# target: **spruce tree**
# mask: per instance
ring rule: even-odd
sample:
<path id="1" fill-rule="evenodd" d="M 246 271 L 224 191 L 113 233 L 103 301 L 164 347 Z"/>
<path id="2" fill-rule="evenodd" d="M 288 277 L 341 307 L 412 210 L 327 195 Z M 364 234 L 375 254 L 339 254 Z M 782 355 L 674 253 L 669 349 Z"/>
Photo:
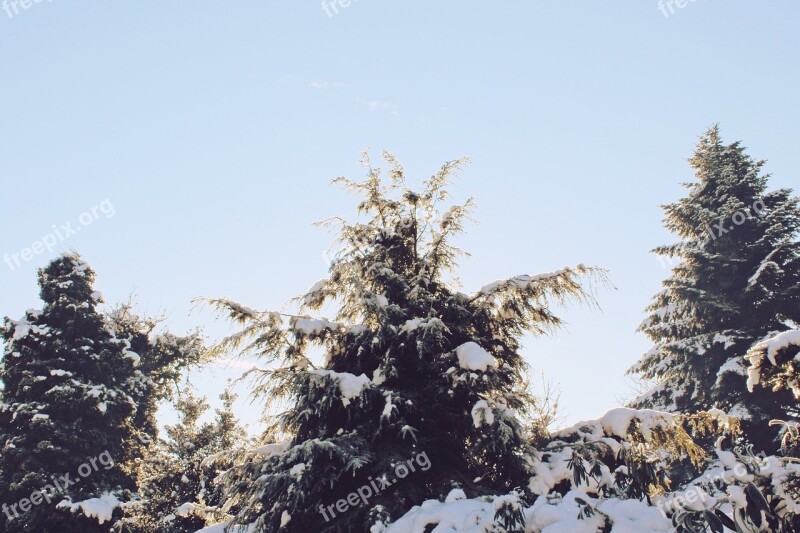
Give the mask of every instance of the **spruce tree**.
<path id="1" fill-rule="evenodd" d="M 798 200 L 788 189 L 768 190 L 768 176 L 761 171 L 765 162 L 752 159 L 738 141 L 726 146 L 721 140 L 718 127 L 714 126 L 701 137 L 690 163 L 695 172 L 695 180 L 686 184 L 688 195 L 665 207 L 665 227 L 677 235 L 680 242 L 656 248 L 655 253 L 679 260 L 646 310 L 650 315 L 639 327 L 655 344 L 628 372 L 657 383 L 633 402 L 633 406 L 683 412 L 720 408 L 742 419 L 744 429 L 749 438 L 763 448 L 774 448 L 767 425 L 770 418 L 783 418 L 780 405 L 790 403 L 791 399 L 779 400 L 761 390 L 748 395 L 745 385 L 747 365 L 743 358 L 750 346 L 772 332 L 781 331 L 800 321 L 800 246 L 797 241 L 800 219 Z"/>
<path id="2" fill-rule="evenodd" d="M 137 361 L 137 355 L 128 351 L 125 343 L 114 337 L 96 306 L 100 297 L 93 289 L 94 271 L 76 254 L 66 254 L 56 259 L 38 273 L 44 307 L 41 311 L 30 310 L 19 320 L 5 319 L 3 331 L 5 346 L 2 377 L 3 385 L 0 413 L 0 500 L 4 504 L 0 524 L 3 531 L 39 532 L 44 531 L 108 531 L 110 516 L 89 518 L 92 509 L 77 503 L 95 498 L 93 504 L 114 508 L 116 498 L 124 499 L 129 479 L 118 461 L 124 456 L 128 438 L 133 432 L 131 421 L 136 409 L 135 400 L 127 393 L 125 383 Z M 78 514 L 68 512 L 71 503 L 78 504 Z M 63 501 L 68 510 L 55 507 Z"/>
<path id="3" fill-rule="evenodd" d="M 0 436 L 3 446 L 0 456 L 0 475 L 3 479 L 2 500 L 7 506 L 16 503 L 26 494 L 29 500 L 35 485 L 48 491 L 47 504 L 39 504 L 21 520 L 13 510 L 0 517 L 8 528 L 36 530 L 42 524 L 57 523 L 59 528 L 76 527 L 108 531 L 110 520 L 82 518 L 93 505 L 109 514 L 117 496 L 123 500 L 136 486 L 136 472 L 149 443 L 157 437 L 155 415 L 160 402 L 170 397 L 182 370 L 203 360 L 204 348 L 199 332 L 178 338 L 167 331 L 155 331 L 158 321 L 137 317 L 130 304 L 122 305 L 107 316 L 97 311 L 96 306 L 103 301 L 101 293 L 93 290 L 94 272 L 77 254 L 65 254 L 39 273 L 43 311 L 30 311 L 19 321 L 6 319 L 4 329 L 5 348 Z M 79 484 L 63 487 L 43 480 L 50 476 L 78 476 L 76 470 L 86 459 L 97 461 L 99 452 L 114 461 L 106 473 L 93 472 Z M 75 509 L 76 516 L 64 518 L 64 509 Z M 53 511 L 53 506 L 63 501 L 62 509 Z M 26 423 L 31 423 L 36 430 L 27 431 Z"/>
<path id="4" fill-rule="evenodd" d="M 212 303 L 243 327 L 219 345 L 216 350 L 256 354 L 275 367 L 267 371 L 254 370 L 258 383 L 254 393 L 277 411 L 269 418 L 268 437 L 287 440 L 264 445 L 226 474 L 227 504 L 242 507 L 232 524 L 255 524 L 255 531 L 377 531 L 413 506 L 429 498 L 443 498 L 455 489 L 471 496 L 506 493 L 518 487 L 523 494 L 531 475 L 533 450 L 524 420 L 532 401 L 524 385 L 527 366 L 520 352 L 522 335 L 548 333 L 562 323 L 551 311 L 551 305 L 569 300 L 594 301 L 578 281 L 581 275 L 600 272 L 580 266 L 537 276 L 522 275 L 494 282 L 469 295 L 458 291 L 453 274 L 459 252 L 450 241 L 461 231 L 472 201 L 440 211 L 449 178 L 461 168 L 465 160 L 450 161 L 425 182 L 421 193 L 407 187 L 404 170 L 391 154 L 384 153 L 391 177 L 387 184 L 367 160 L 368 176 L 364 183 L 341 178 L 335 181 L 360 196 L 359 220 L 350 223 L 337 218 L 341 248 L 326 277 L 297 300 L 297 315 L 259 312 L 224 299 Z M 309 317 L 308 313 L 331 307 L 337 311 L 334 320 Z M 523 518 L 515 509 L 508 520 L 518 525 Z"/>

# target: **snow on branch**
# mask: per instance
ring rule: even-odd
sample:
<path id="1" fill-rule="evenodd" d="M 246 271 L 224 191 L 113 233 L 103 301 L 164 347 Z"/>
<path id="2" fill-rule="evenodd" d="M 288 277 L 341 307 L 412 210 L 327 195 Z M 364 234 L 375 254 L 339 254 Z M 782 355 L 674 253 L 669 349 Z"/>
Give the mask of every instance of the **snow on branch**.
<path id="1" fill-rule="evenodd" d="M 596 302 L 592 288 L 585 288 L 579 281 L 579 276 L 592 275 L 598 278 L 604 284 L 608 284 L 608 276 L 605 270 L 580 264 L 575 267 L 567 267 L 553 272 L 535 275 L 519 275 L 511 278 L 498 280 L 484 286 L 473 295 L 471 301 L 483 302 L 494 307 L 497 316 L 506 326 L 518 330 L 527 330 L 537 334 L 546 333 L 561 324 L 561 320 L 550 311 L 549 306 L 553 303 L 562 304 L 572 299 L 595 306 Z"/>
<path id="2" fill-rule="evenodd" d="M 92 498 L 74 503 L 68 500 L 64 500 L 57 504 L 56 508 L 64 508 L 73 513 L 77 512 L 81 512 L 88 518 L 95 518 L 100 525 L 111 521 L 115 509 L 124 505 L 117 497 L 111 494 L 105 494 L 99 497 Z"/>
<path id="3" fill-rule="evenodd" d="M 800 380 L 798 374 L 800 370 L 800 330 L 792 329 L 777 333 L 773 333 L 752 347 L 744 357 L 749 364 L 747 371 L 748 378 L 747 383 L 748 390 L 752 392 L 757 385 L 774 390 L 788 389 L 793 393 L 795 398 L 800 400 Z"/>
<path id="4" fill-rule="evenodd" d="M 324 369 L 310 370 L 309 374 L 313 376 L 315 380 L 328 379 L 336 383 L 339 389 L 343 406 L 347 407 L 351 401 L 361 395 L 362 392 L 372 384 L 371 380 L 367 376 L 363 374 L 356 376 L 350 373 L 333 371 Z"/>

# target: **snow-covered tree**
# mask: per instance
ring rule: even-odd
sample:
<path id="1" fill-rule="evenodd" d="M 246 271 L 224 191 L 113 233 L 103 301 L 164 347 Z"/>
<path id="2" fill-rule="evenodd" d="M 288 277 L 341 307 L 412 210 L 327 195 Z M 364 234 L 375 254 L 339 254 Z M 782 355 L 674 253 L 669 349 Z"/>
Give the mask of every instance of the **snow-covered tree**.
<path id="1" fill-rule="evenodd" d="M 215 480 L 221 471 L 232 466 L 232 455 L 247 444 L 246 433 L 231 410 L 235 397 L 228 389 L 220 397 L 223 401 L 223 407 L 216 410 L 214 421 L 200 423 L 200 417 L 209 409 L 205 398 L 195 396 L 190 390 L 186 390 L 175 406 L 179 416 L 179 423 L 165 428 L 166 438 L 153 443 L 139 471 L 138 500 L 127 507 L 125 517 L 118 525 L 121 531 L 148 533 L 155 530 L 164 533 L 193 533 L 206 524 L 226 518 L 219 510 L 221 491 Z"/>
<path id="2" fill-rule="evenodd" d="M 160 402 L 169 397 L 182 370 L 202 361 L 204 349 L 198 332 L 179 338 L 166 331 L 155 332 L 156 321 L 135 316 L 130 305 L 123 305 L 106 316 L 96 309 L 103 296 L 92 288 L 95 273 L 76 253 L 60 256 L 38 274 L 44 308 L 40 311 L 28 311 L 21 320 L 5 320 L 2 407 L 0 411 L 0 494 L 9 511 L 0 516 L 0 523 L 16 531 L 40 531 L 55 523 L 59 531 L 86 530 L 108 531 L 115 508 L 136 486 L 135 474 L 150 441 L 156 438 L 155 413 Z M 44 500 L 23 512 L 22 498 Z M 69 484 L 61 475 L 78 482 Z M 53 507 L 63 502 L 59 510 Z"/>
<path id="3" fill-rule="evenodd" d="M 690 162 L 695 171 L 695 181 L 685 184 L 689 191 L 687 196 L 666 207 L 665 226 L 681 239 L 675 244 L 657 248 L 654 252 L 679 260 L 648 308 L 649 316 L 639 328 L 654 342 L 654 346 L 628 371 L 656 383 L 651 389 L 632 402 L 633 406 L 680 412 L 689 412 L 717 407 L 741 418 L 746 435 L 762 449 L 771 448 L 768 420 L 782 416 L 780 407 L 785 401 L 776 401 L 775 395 L 747 392 L 744 355 L 752 344 L 771 332 L 781 331 L 800 321 L 800 245 L 797 240 L 800 223 L 798 200 L 788 189 L 767 190 L 768 175 L 762 173 L 763 161 L 752 160 L 738 142 L 728 145 L 721 142 L 718 126 L 713 126 L 700 140 Z"/>
<path id="4" fill-rule="evenodd" d="M 96 307 L 100 296 L 92 287 L 94 276 L 92 269 L 74 253 L 59 256 L 38 274 L 44 308 L 40 311 L 28 310 L 20 320 L 6 319 L 3 329 L 5 348 L 2 377 L 3 385 L 0 413 L 0 500 L 4 505 L 0 522 L 2 531 L 61 531 L 68 532 L 107 531 L 112 510 L 130 487 L 130 480 L 117 461 L 125 456 L 137 404 L 126 389 L 126 382 L 138 360 L 138 355 L 128 351 L 128 345 L 114 336 Z"/>
<path id="5" fill-rule="evenodd" d="M 468 295 L 457 290 L 452 274 L 459 253 L 450 240 L 461 231 L 472 201 L 440 211 L 448 179 L 462 167 L 464 160 L 449 162 L 425 182 L 421 193 L 407 188 L 404 169 L 391 154 L 385 153 L 390 181 L 383 183 L 380 170 L 369 165 L 367 181 L 335 180 L 360 195 L 359 221 L 330 220 L 339 227 L 341 248 L 326 277 L 298 299 L 298 315 L 258 312 L 225 299 L 212 302 L 243 327 L 217 349 L 255 354 L 274 364 L 274 369 L 253 371 L 260 382 L 254 393 L 281 411 L 270 417 L 269 435 L 286 438 L 286 442 L 265 445 L 225 475 L 228 490 L 227 505 L 241 505 L 233 524 L 254 524 L 255 531 L 377 531 L 415 505 L 429 498 L 443 498 L 455 490 L 470 496 L 505 494 L 518 487 L 525 494 L 535 457 L 523 419 L 531 405 L 530 392 L 523 387 L 527 370 L 519 342 L 527 331 L 536 335 L 552 331 L 562 323 L 550 307 L 571 300 L 594 301 L 579 282 L 580 276 L 604 273 L 580 265 L 541 275 L 521 275 L 491 283 Z M 307 316 L 328 306 L 336 308 L 334 320 Z M 518 508 L 508 505 L 508 524 L 519 523 Z M 324 353 L 321 362 L 315 358 L 315 346 Z"/>

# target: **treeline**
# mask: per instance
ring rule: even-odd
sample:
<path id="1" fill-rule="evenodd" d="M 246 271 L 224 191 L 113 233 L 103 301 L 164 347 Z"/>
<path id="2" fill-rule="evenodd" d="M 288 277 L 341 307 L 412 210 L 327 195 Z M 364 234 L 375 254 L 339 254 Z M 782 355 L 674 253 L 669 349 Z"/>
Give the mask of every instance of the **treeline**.
<path id="1" fill-rule="evenodd" d="M 339 229 L 338 250 L 327 277 L 294 301 L 295 314 L 259 311 L 225 299 L 206 302 L 238 324 L 237 332 L 211 347 L 197 333 L 178 338 L 124 305 L 101 313 L 92 270 L 77 254 L 63 254 L 38 273 L 43 308 L 5 322 L 0 415 L 0 530 L 7 531 L 257 532 L 366 531 L 377 533 L 448 531 L 800 531 L 800 380 L 800 207 L 789 189 L 769 189 L 762 161 L 752 159 L 739 143 L 723 144 L 717 126 L 703 134 L 690 161 L 694 173 L 685 197 L 665 207 L 665 223 L 677 242 L 655 249 L 673 265 L 640 327 L 654 345 L 630 370 L 644 386 L 630 405 L 566 429 L 554 430 L 552 404 L 532 393 L 521 340 L 556 331 L 562 323 L 552 306 L 572 302 L 595 304 L 595 293 L 610 278 L 604 269 L 579 265 L 545 274 L 516 276 L 490 283 L 467 295 L 453 281 L 460 251 L 452 243 L 472 209 L 472 201 L 448 206 L 447 184 L 467 161 L 448 162 L 416 191 L 408 189 L 402 165 L 387 152 L 383 172 L 366 160 L 367 179 L 335 181 L 360 196 L 357 221 L 331 220 Z M 253 396 L 265 402 L 266 431 L 251 442 L 234 415 L 230 391 L 210 422 L 200 423 L 208 403 L 180 386 L 186 371 L 222 356 L 243 355 L 260 358 L 270 370 L 253 369 Z M 175 403 L 181 419 L 160 435 L 154 413 L 165 402 Z M 313 318 L 322 308 L 337 310 L 333 319 Z"/>

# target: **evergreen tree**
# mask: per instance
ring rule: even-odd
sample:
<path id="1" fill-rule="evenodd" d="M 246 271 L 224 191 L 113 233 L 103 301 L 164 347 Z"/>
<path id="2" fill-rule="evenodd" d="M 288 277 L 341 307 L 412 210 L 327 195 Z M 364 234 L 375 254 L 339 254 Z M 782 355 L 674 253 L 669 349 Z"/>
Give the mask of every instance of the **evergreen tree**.
<path id="1" fill-rule="evenodd" d="M 217 409 L 214 421 L 200 424 L 199 420 L 209 407 L 205 398 L 198 398 L 188 391 L 175 404 L 180 417 L 178 424 L 166 427 L 166 439 L 154 443 L 139 472 L 139 500 L 126 511 L 126 516 L 119 524 L 121 530 L 146 533 L 153 531 L 168 533 L 193 533 L 206 524 L 218 521 L 226 516 L 218 512 L 221 492 L 216 483 L 220 470 L 233 465 L 231 455 L 246 444 L 246 433 L 231 410 L 236 397 L 227 390 L 220 397 L 223 401 L 223 408 Z"/>
<path id="2" fill-rule="evenodd" d="M 139 357 L 127 351 L 126 345 L 110 332 L 103 317 L 96 309 L 100 295 L 92 289 L 95 273 L 75 253 L 59 257 L 38 273 L 44 307 L 41 311 L 29 310 L 21 320 L 5 320 L 3 331 L 5 346 L 2 377 L 3 385 L 0 413 L 0 501 L 4 503 L 0 524 L 3 531 L 39 532 L 44 531 L 108 531 L 108 524 L 102 525 L 103 517 L 88 518 L 97 505 L 113 508 L 117 497 L 123 500 L 130 481 L 117 461 L 124 456 L 127 439 L 133 432 L 131 421 L 136 409 L 135 400 L 127 393 L 125 383 Z M 82 512 L 73 514 L 55 507 L 62 502 L 69 506 L 73 501 Z M 78 502 L 92 500 L 82 507 Z M 97 460 L 105 457 L 102 467 Z"/>
<path id="3" fill-rule="evenodd" d="M 424 191 L 416 194 L 406 186 L 403 168 L 391 154 L 385 153 L 391 179 L 387 185 L 370 165 L 367 181 L 335 180 L 362 197 L 357 211 L 366 218 L 351 224 L 338 219 L 341 249 L 326 279 L 316 284 L 299 301 L 299 316 L 256 311 L 224 299 L 212 303 L 243 326 L 216 349 L 256 354 L 278 365 L 271 371 L 255 371 L 262 379 L 254 393 L 285 409 L 270 419 L 268 436 L 288 438 L 288 442 L 267 444 L 226 474 L 227 505 L 241 505 L 235 524 L 255 523 L 256 531 L 362 531 L 385 524 L 426 499 L 444 497 L 456 488 L 471 496 L 503 493 L 528 484 L 534 452 L 521 418 L 528 413 L 532 399 L 523 385 L 527 367 L 519 350 L 523 333 L 542 334 L 561 325 L 549 307 L 568 300 L 594 301 L 578 282 L 579 276 L 593 271 L 582 266 L 536 276 L 523 275 L 489 284 L 471 295 L 456 291 L 452 275 L 459 252 L 449 241 L 460 231 L 472 201 L 438 212 L 439 204 L 447 199 L 446 182 L 465 162 L 451 161 L 424 183 Z M 321 310 L 327 303 L 337 308 L 335 321 L 311 318 L 303 313 Z M 520 524 L 519 508 L 511 506 L 510 522 Z M 322 347 L 324 361 L 315 365 L 314 347 Z"/>
<path id="4" fill-rule="evenodd" d="M 199 424 L 199 419 L 208 408 L 207 399 L 194 396 L 189 390 L 175 405 L 179 415 L 178 424 L 164 428 L 168 439 L 155 445 L 146 462 L 141 465 L 139 495 L 142 502 L 129 519 L 122 521 L 126 528 L 135 531 L 193 532 L 204 526 L 205 520 L 194 513 L 193 503 L 202 488 L 199 472 L 199 464 L 203 457 L 203 451 L 211 444 L 212 432 L 209 424 Z"/>
<path id="5" fill-rule="evenodd" d="M 182 370 L 203 360 L 204 349 L 198 332 L 179 338 L 166 331 L 154 332 L 157 321 L 136 317 L 128 303 L 106 316 L 96 310 L 103 296 L 92 288 L 94 272 L 76 253 L 61 256 L 39 273 L 44 310 L 27 312 L 20 321 L 6 319 L 3 331 L 5 341 L 2 404 L 0 411 L 0 470 L 2 502 L 10 506 L 40 490 L 48 492 L 45 500 L 19 518 L 21 507 L 3 514 L 0 524 L 15 531 L 38 531 L 47 524 L 58 524 L 58 530 L 70 531 L 74 528 L 108 531 L 112 511 L 136 486 L 135 474 L 149 442 L 157 436 L 155 414 L 159 403 L 170 396 Z M 88 458 L 93 471 L 78 483 L 66 486 L 59 481 L 64 474 L 74 479 L 82 474 L 77 470 Z M 62 507 L 78 513 L 71 517 L 53 507 L 64 501 Z M 100 454 L 114 464 L 97 464 Z"/>
<path id="6" fill-rule="evenodd" d="M 782 418 L 780 405 L 791 402 L 791 397 L 781 401 L 763 391 L 748 394 L 745 385 L 746 363 L 743 358 L 749 347 L 772 332 L 781 331 L 800 321 L 800 246 L 797 241 L 800 219 L 798 200 L 786 189 L 767 191 L 767 175 L 762 173 L 763 161 L 753 160 L 738 142 L 728 145 L 721 143 L 718 127 L 714 125 L 700 140 L 690 162 L 695 171 L 695 181 L 684 185 L 690 190 L 687 196 L 666 207 L 665 227 L 680 237 L 679 243 L 654 249 L 657 254 L 680 259 L 647 309 L 649 316 L 639 328 L 656 344 L 628 371 L 658 383 L 635 401 L 632 405 L 678 412 L 704 410 L 717 407 L 741 418 L 746 435 L 763 448 L 775 447 L 768 440 L 771 433 L 766 425 L 771 418 Z"/>
<path id="7" fill-rule="evenodd" d="M 238 419 L 233 412 L 233 405 L 238 397 L 228 388 L 219 396 L 223 403 L 222 408 L 215 411 L 215 446 L 221 451 L 232 450 L 246 441 L 247 437 L 247 432 L 241 425 Z"/>

